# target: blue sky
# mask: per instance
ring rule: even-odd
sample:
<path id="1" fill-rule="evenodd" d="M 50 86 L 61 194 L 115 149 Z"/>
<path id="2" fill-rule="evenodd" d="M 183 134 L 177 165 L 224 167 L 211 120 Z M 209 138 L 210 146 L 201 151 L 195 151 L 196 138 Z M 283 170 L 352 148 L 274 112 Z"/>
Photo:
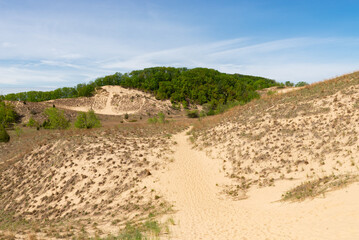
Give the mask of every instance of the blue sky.
<path id="1" fill-rule="evenodd" d="M 0 94 L 30 90 L 48 90 L 65 86 L 71 86 L 117 72 L 123 73 L 152 66 L 199 67 L 213 68 L 223 72 L 257 75 L 271 78 L 281 81 L 300 81 L 315 82 L 359 70 L 359 1 L 273 0 L 232 1 L 194 0 L 190 1 L 112 0 L 71 0 L 0 0 Z"/>

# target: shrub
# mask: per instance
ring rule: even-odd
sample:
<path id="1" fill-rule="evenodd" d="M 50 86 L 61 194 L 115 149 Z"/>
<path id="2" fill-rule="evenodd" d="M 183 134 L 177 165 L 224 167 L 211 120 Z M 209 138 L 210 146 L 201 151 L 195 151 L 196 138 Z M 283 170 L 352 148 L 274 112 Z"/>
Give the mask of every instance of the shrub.
<path id="1" fill-rule="evenodd" d="M 152 124 L 155 123 L 165 123 L 169 121 L 165 120 L 165 114 L 161 112 L 157 114 L 157 116 L 152 117 L 154 118 L 149 118 L 148 121 L 148 123 Z"/>
<path id="2" fill-rule="evenodd" d="M 10 141 L 10 137 L 6 131 L 3 125 L 0 124 L 0 142 L 8 142 Z"/>
<path id="3" fill-rule="evenodd" d="M 271 90 L 267 92 L 267 94 L 268 96 L 276 94 L 276 91 L 271 91 Z"/>
<path id="4" fill-rule="evenodd" d="M 100 121 L 93 110 L 89 110 L 87 113 L 87 127 L 90 128 L 96 128 L 101 127 L 101 125 Z"/>
<path id="5" fill-rule="evenodd" d="M 31 127 L 38 127 L 41 125 L 32 117 L 31 116 L 27 124 L 26 125 L 26 126 Z"/>
<path id="6" fill-rule="evenodd" d="M 188 111 L 187 114 L 188 117 L 191 118 L 198 118 L 199 117 L 199 113 L 198 110 L 191 110 L 193 111 Z"/>
<path id="7" fill-rule="evenodd" d="M 152 118 L 150 118 L 148 119 L 148 123 L 153 124 L 158 122 L 158 120 L 156 116 Z"/>
<path id="8" fill-rule="evenodd" d="M 302 82 L 298 82 L 295 86 L 296 87 L 302 87 L 308 85 L 308 83 L 301 81 Z"/>
<path id="9" fill-rule="evenodd" d="M 86 113 L 82 112 L 79 112 L 77 116 L 77 118 L 74 124 L 75 127 L 78 128 L 87 128 L 87 118 Z"/>
<path id="10" fill-rule="evenodd" d="M 69 120 L 67 120 L 64 114 L 64 111 L 58 110 L 59 109 L 52 107 L 54 108 L 49 108 L 45 109 L 44 114 L 46 115 L 47 119 L 43 124 L 43 127 L 49 129 L 67 129 L 70 125 L 70 124 Z"/>
<path id="11" fill-rule="evenodd" d="M 89 110 L 87 113 L 81 112 L 78 115 L 74 125 L 75 125 L 76 128 L 85 128 L 89 129 L 90 128 L 94 128 L 101 127 L 101 125 L 100 121 L 97 117 L 93 110 Z"/>
<path id="12" fill-rule="evenodd" d="M 294 85 L 294 83 L 289 82 L 291 81 L 286 81 L 285 84 L 285 86 L 289 87 L 293 87 Z"/>
<path id="13" fill-rule="evenodd" d="M 161 112 L 159 113 L 158 114 L 158 122 L 160 123 L 164 123 L 165 121 L 165 114 Z"/>
<path id="14" fill-rule="evenodd" d="M 126 120 L 130 117 L 129 116 L 127 112 L 124 117 Z"/>
<path id="15" fill-rule="evenodd" d="M 6 104 L 5 102 L 0 102 L 0 124 L 1 124 L 5 127 L 12 123 L 15 123 L 18 118 L 18 116 L 16 112 L 15 112 L 13 108 L 10 104 Z"/>

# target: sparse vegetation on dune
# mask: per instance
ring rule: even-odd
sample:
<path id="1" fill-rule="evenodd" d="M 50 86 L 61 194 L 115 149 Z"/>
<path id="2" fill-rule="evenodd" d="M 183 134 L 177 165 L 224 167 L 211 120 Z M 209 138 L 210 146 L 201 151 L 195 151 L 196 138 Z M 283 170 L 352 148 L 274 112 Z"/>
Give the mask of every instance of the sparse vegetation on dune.
<path id="1" fill-rule="evenodd" d="M 88 128 L 86 129 L 92 128 L 96 128 L 101 127 L 101 125 L 100 121 L 96 115 L 93 110 L 89 110 L 87 113 L 81 112 L 79 112 L 76 120 L 74 124 L 75 127 L 78 128 Z"/>
<path id="2" fill-rule="evenodd" d="M 49 130 L 43 129 L 39 131 L 32 129 L 25 130 L 23 138 L 17 138 L 8 145 L 9 153 L 0 160 L 0 199 L 1 203 L 0 232 L 18 232 L 14 227 L 21 230 L 25 234 L 33 234 L 49 237 L 73 237 L 82 236 L 86 239 L 93 237 L 95 232 L 100 236 L 106 236 L 109 232 L 101 227 L 111 221 L 112 233 L 116 232 L 128 222 L 132 220 L 138 228 L 144 240 L 153 233 L 149 225 L 157 224 L 161 226 L 154 217 L 160 216 L 171 211 L 171 205 L 159 196 L 156 192 L 141 185 L 142 180 L 151 175 L 151 170 L 160 168 L 164 163 L 161 159 L 171 152 L 170 147 L 173 144 L 168 136 L 183 129 L 187 124 L 170 122 L 166 124 L 153 126 L 143 123 L 122 124 L 118 127 L 112 128 L 93 129 L 86 132 L 74 129 L 68 130 Z M 10 153 L 11 149 L 17 149 L 20 145 L 23 151 L 20 155 L 14 152 Z M 31 139 L 31 143 L 28 147 L 24 144 L 26 139 Z M 116 239 L 127 239 L 115 234 Z M 146 224 L 147 215 L 151 217 Z M 144 221 L 144 225 L 139 224 Z"/>
<path id="3" fill-rule="evenodd" d="M 359 96 L 359 72 L 307 86 L 299 90 L 286 93 L 266 96 L 243 106 L 238 106 L 219 116 L 215 116 L 196 123 L 192 133 L 195 145 L 200 149 L 204 149 L 212 156 L 223 160 L 223 167 L 228 176 L 237 180 L 241 190 L 256 186 L 273 186 L 278 181 L 285 179 L 298 179 L 309 180 L 333 174 L 337 175 L 358 171 L 358 160 L 356 159 L 358 138 L 357 134 L 358 130 L 356 122 L 359 121 L 359 112 L 356 107 L 356 100 Z"/>
<path id="4" fill-rule="evenodd" d="M 79 128 L 90 128 L 86 131 L 70 127 L 70 121 L 75 119 L 75 112 L 63 112 L 55 107 L 42 106 L 31 113 L 31 106 L 27 110 L 31 115 L 26 122 L 29 127 L 19 126 L 5 128 L 12 141 L 0 144 L 0 238 L 13 239 L 20 236 L 24 238 L 123 239 L 158 239 L 168 232 L 170 221 L 161 224 L 164 214 L 173 213 L 172 205 L 150 184 L 156 181 L 151 176 L 166 169 L 168 163 L 178 164 L 178 159 L 191 150 L 197 156 L 183 135 L 177 143 L 171 136 L 193 125 L 190 138 L 194 147 L 221 161 L 220 174 L 224 173 L 232 180 L 204 187 L 201 191 L 205 192 L 207 187 L 217 194 L 213 186 L 223 188 L 222 193 L 229 195 L 232 201 L 250 198 L 247 194 L 251 188 L 273 186 L 284 180 L 299 180 L 303 183 L 286 191 L 282 196 L 284 201 L 300 201 L 316 197 L 358 181 L 359 162 L 356 157 L 359 153 L 358 136 L 359 110 L 358 106 L 359 90 L 359 72 L 324 82 L 303 87 L 296 91 L 280 93 L 281 88 L 273 88 L 276 93 L 270 94 L 268 89 L 261 99 L 256 99 L 245 105 L 240 101 L 233 99 L 220 100 L 222 96 L 216 96 L 217 101 L 207 103 L 197 109 L 187 109 L 189 116 L 200 119 L 172 117 L 171 112 L 164 111 L 137 115 L 131 112 L 122 116 L 96 116 L 94 112 L 79 113 L 75 126 Z M 153 68 L 134 73 L 135 84 L 143 83 L 150 84 L 141 87 L 158 94 L 152 80 Z M 155 77 L 159 79 L 158 88 L 166 86 L 166 67 Z M 186 100 L 182 103 L 180 98 L 174 103 L 173 108 L 186 107 L 188 103 L 194 103 L 198 100 L 190 100 L 184 95 Z M 47 121 L 39 128 L 40 114 L 45 109 Z M 213 176 L 205 171 L 197 180 Z M 197 69 L 194 73 L 208 74 L 206 70 Z M 173 154 L 176 148 L 182 149 L 183 154 Z M 219 200 L 217 196 L 211 200 L 216 206 Z M 102 127 L 89 129 L 98 126 L 101 118 Z M 211 112 L 223 114 L 211 116 Z M 194 171 L 194 176 L 198 176 L 198 171 Z M 113 93 L 103 91 L 104 95 Z M 230 206 L 226 214 L 231 213 Z M 241 76 L 231 76 L 235 79 Z"/>

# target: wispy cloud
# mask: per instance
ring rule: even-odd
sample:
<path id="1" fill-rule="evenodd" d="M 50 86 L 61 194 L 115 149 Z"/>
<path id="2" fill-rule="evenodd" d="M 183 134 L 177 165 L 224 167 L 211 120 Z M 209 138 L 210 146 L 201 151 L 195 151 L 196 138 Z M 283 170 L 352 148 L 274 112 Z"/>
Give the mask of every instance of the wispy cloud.
<path id="1" fill-rule="evenodd" d="M 339 51 L 355 51 L 359 53 L 359 48 L 358 41 L 353 41 L 353 39 L 313 38 L 293 38 L 257 43 L 250 39 L 237 39 L 217 42 L 200 45 L 193 45 L 180 48 L 171 49 L 144 54 L 120 61 L 113 61 L 103 64 L 101 68 L 129 70 L 161 65 L 168 66 L 208 67 L 217 69 L 224 72 L 233 73 L 239 73 L 266 76 L 281 81 L 319 81 L 327 78 L 359 69 L 359 61 L 353 61 L 349 57 L 346 61 L 326 58 L 329 53 L 335 54 L 331 48 L 339 46 Z"/>
<path id="2" fill-rule="evenodd" d="M 66 82 L 64 79 L 64 74 L 58 73 L 56 75 L 52 73 L 44 71 L 39 71 L 14 67 L 0 67 L 0 84 L 7 85 L 16 86 L 21 85 L 25 83 L 35 83 L 39 84 L 40 83 L 44 84 L 53 83 L 60 84 Z"/>
<path id="3" fill-rule="evenodd" d="M 359 70 L 359 61 L 348 56 L 338 59 L 327 57 L 331 55 L 337 55 L 337 50 L 342 54 L 348 54 L 359 53 L 359 39 L 334 38 L 294 38 L 263 42 L 254 39 L 244 38 L 237 38 L 228 40 L 211 42 L 204 44 L 197 44 L 140 54 L 133 53 L 133 56 L 119 58 L 85 58 L 77 54 L 65 56 L 56 60 L 51 58 L 28 62 L 28 61 L 15 62 L 6 66 L 0 67 L 0 86 L 42 86 L 50 84 L 55 87 L 70 86 L 75 85 L 80 82 L 86 82 L 107 74 L 111 74 L 118 71 L 127 72 L 137 69 L 156 66 L 195 67 L 206 67 L 229 73 L 238 73 L 262 76 L 281 81 L 291 81 L 296 82 L 301 81 L 314 82 L 357 70 Z"/>

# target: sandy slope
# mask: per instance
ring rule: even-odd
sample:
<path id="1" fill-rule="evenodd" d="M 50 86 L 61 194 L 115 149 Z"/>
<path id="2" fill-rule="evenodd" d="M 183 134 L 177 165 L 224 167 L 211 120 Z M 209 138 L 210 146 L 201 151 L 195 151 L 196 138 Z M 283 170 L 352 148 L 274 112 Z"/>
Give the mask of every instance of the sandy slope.
<path id="1" fill-rule="evenodd" d="M 175 146 L 174 161 L 167 169 L 160 173 L 154 174 L 157 178 L 153 187 L 161 191 L 167 199 L 173 202 L 177 212 L 174 216 L 176 224 L 172 230 L 172 239 L 359 239 L 359 200 L 359 184 L 356 183 L 345 189 L 327 194 L 326 198 L 320 198 L 299 203 L 288 203 L 276 202 L 287 189 L 299 183 L 294 181 L 284 181 L 277 183 L 275 187 L 250 190 L 248 199 L 239 201 L 232 200 L 220 193 L 222 184 L 229 181 L 221 170 L 221 165 L 218 161 L 208 158 L 205 153 L 192 149 L 192 144 L 188 141 L 185 131 L 174 138 L 179 143 Z"/>
<path id="2" fill-rule="evenodd" d="M 85 112 L 92 109 L 98 114 L 111 115 L 138 114 L 151 114 L 161 112 L 172 112 L 171 103 L 169 100 L 159 101 L 153 95 L 134 89 L 128 89 L 118 86 L 102 86 L 93 97 L 84 97 L 72 99 L 59 99 L 47 101 L 61 108 L 66 109 Z"/>

